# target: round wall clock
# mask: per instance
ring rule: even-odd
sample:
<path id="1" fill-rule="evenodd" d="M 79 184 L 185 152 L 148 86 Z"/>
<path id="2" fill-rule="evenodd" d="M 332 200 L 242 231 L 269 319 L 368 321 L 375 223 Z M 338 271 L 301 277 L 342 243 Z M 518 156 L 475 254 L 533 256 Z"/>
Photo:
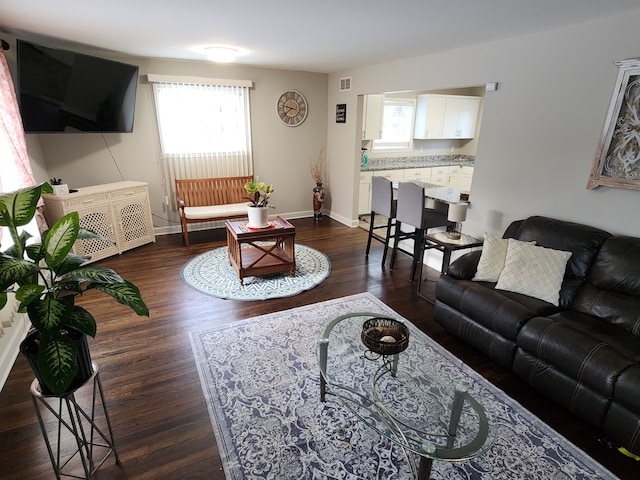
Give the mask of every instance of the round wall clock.
<path id="1" fill-rule="evenodd" d="M 288 126 L 297 126 L 304 122 L 308 111 L 306 99 L 300 92 L 293 90 L 288 90 L 280 96 L 276 103 L 276 112 L 281 121 Z"/>

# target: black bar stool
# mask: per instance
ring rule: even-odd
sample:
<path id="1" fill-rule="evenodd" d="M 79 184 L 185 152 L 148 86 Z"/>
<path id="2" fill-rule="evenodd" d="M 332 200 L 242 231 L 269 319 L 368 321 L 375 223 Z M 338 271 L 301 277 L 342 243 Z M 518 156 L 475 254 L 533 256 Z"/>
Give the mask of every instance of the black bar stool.
<path id="1" fill-rule="evenodd" d="M 391 230 L 395 222 L 397 204 L 397 200 L 394 199 L 393 186 L 391 181 L 384 177 L 376 176 L 372 176 L 372 203 L 367 244 L 365 255 L 368 256 L 370 249 L 372 238 L 384 244 L 384 250 L 381 263 L 383 268 L 385 263 L 391 234 Z M 376 214 L 382 215 L 387 218 L 387 223 L 383 224 L 375 225 L 375 218 Z M 386 229 L 384 237 L 375 233 L 376 229 Z"/>
<path id="2" fill-rule="evenodd" d="M 426 243 L 425 234 L 429 228 L 448 226 L 447 211 L 448 207 L 445 203 L 436 201 L 433 208 L 427 208 L 424 188 L 412 182 L 398 182 L 398 198 L 394 242 L 390 266 L 393 268 L 398 250 L 412 257 L 413 261 L 410 280 L 414 280 L 418 262 L 422 262 Z M 414 240 L 413 251 L 402 249 L 398 243 L 403 240 Z M 415 228 L 410 232 L 403 232 L 401 227 L 403 223 Z"/>

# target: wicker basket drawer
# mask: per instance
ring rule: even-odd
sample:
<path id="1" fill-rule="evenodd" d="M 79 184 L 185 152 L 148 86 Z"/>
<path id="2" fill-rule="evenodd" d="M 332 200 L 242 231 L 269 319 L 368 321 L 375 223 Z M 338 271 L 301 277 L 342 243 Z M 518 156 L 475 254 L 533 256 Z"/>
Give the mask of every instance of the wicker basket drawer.
<path id="1" fill-rule="evenodd" d="M 90 195 L 86 196 L 74 197 L 73 195 L 65 200 L 65 204 L 67 211 L 71 211 L 75 210 L 79 207 L 89 206 L 90 205 L 110 202 L 110 196 L 108 192 L 104 193 Z"/>
<path id="2" fill-rule="evenodd" d="M 111 199 L 118 200 L 131 197 L 137 195 L 142 195 L 147 196 L 147 186 L 142 186 L 140 187 L 134 187 L 122 190 L 118 190 L 111 192 Z"/>

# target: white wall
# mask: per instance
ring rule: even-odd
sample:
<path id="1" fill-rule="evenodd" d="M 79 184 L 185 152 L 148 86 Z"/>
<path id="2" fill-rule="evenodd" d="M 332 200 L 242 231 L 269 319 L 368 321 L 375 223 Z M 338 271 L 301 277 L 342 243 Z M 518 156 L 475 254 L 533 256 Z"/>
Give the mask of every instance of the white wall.
<path id="1" fill-rule="evenodd" d="M 250 94 L 254 171 L 263 180 L 274 185 L 276 192 L 272 198 L 276 208 L 272 214 L 287 214 L 292 217 L 313 215 L 312 190 L 315 185 L 310 174 L 311 161 L 317 157 L 326 140 L 327 110 L 327 75 L 323 74 L 215 64 L 208 62 L 173 61 L 121 56 L 110 56 L 114 60 L 139 65 L 139 77 L 133 134 L 27 134 L 27 143 L 32 164 L 38 182 L 54 177 L 60 178 L 72 188 L 127 180 L 148 181 L 156 232 L 180 231 L 178 218 L 174 210 L 175 199 L 169 196 L 170 209 L 164 203 L 166 191 L 162 183 L 162 171 L 159 161 L 160 153 L 151 86 L 145 79 L 148 73 L 252 80 L 255 84 Z M 294 128 L 283 125 L 276 115 L 275 104 L 280 95 L 287 89 L 299 90 L 306 98 L 310 109 L 303 125 Z M 10 67 L 15 70 L 15 49 L 12 41 L 12 46 L 7 57 Z M 330 206 L 330 196 L 325 206 Z"/>
<path id="2" fill-rule="evenodd" d="M 615 60 L 640 56 L 640 10 L 575 26 L 456 50 L 325 75 L 195 62 L 185 62 L 119 57 L 115 59 L 140 65 L 140 74 L 157 73 L 252 79 L 256 84 L 251 96 L 255 172 L 278 189 L 274 199 L 279 214 L 311 214 L 311 181 L 308 165 L 326 139 L 328 163 L 325 185 L 330 193 L 326 206 L 335 219 L 351 225 L 357 224 L 357 195 L 360 154 L 360 124 L 357 96 L 361 94 L 400 91 L 427 91 L 477 86 L 499 81 L 500 90 L 486 94 L 471 196 L 472 204 L 464 230 L 479 235 L 484 231 L 502 231 L 511 220 L 537 214 L 573 220 L 599 226 L 612 232 L 640 236 L 638 206 L 640 191 L 603 187 L 588 191 L 586 187 L 617 75 Z M 158 159 L 159 151 L 150 86 L 142 81 L 139 85 L 134 133 L 118 135 L 28 135 L 29 150 L 39 175 L 61 177 L 73 187 L 124 180 L 149 181 L 155 227 L 175 226 L 175 220 L 166 209 Z M 302 127 L 286 128 L 276 118 L 273 105 L 281 92 L 292 87 L 306 94 L 311 112 Z M 347 103 L 347 123 L 335 124 L 335 105 Z M 352 76 L 352 91 L 339 93 L 339 77 Z"/>
<path id="3" fill-rule="evenodd" d="M 429 90 L 465 87 L 499 81 L 499 91 L 486 94 L 471 196 L 472 207 L 464 225 L 464 231 L 480 235 L 485 231 L 502 231 L 513 220 L 532 215 L 545 215 L 595 225 L 612 232 L 640 236 L 640 191 L 605 187 L 587 191 L 587 183 L 603 128 L 617 74 L 616 60 L 640 56 L 640 9 L 636 12 L 562 29 L 337 73 L 329 76 L 328 156 L 333 198 L 332 211 L 335 216 L 356 221 L 357 210 L 353 200 L 358 184 L 360 123 L 356 115 L 358 94 L 405 90 Z M 332 114 L 337 103 L 347 103 L 347 124 L 335 124 Z M 352 91 L 339 93 L 339 78 L 352 76 Z"/>

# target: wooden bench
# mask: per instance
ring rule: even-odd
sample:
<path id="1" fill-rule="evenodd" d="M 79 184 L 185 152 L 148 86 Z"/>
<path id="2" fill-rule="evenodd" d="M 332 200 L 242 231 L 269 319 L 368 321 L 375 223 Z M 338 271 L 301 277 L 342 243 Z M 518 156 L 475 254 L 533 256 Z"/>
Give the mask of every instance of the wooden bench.
<path id="1" fill-rule="evenodd" d="M 181 220 L 182 232 L 185 245 L 189 246 L 188 224 L 247 217 L 247 205 L 249 201 L 245 198 L 248 194 L 244 188 L 245 183 L 252 180 L 253 176 L 240 176 L 236 177 L 207 178 L 197 179 L 175 179 L 177 204 Z"/>

